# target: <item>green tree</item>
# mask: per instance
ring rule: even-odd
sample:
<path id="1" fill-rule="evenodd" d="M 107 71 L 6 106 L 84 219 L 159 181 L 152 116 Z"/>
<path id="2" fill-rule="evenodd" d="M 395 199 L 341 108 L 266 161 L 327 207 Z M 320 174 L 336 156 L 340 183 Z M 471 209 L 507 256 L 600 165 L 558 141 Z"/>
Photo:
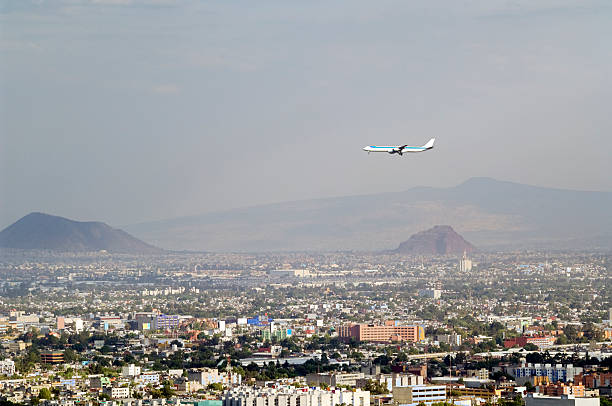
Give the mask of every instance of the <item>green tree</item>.
<path id="1" fill-rule="evenodd" d="M 39 392 L 38 397 L 39 399 L 50 400 L 52 396 L 51 391 L 47 388 L 41 388 Z"/>

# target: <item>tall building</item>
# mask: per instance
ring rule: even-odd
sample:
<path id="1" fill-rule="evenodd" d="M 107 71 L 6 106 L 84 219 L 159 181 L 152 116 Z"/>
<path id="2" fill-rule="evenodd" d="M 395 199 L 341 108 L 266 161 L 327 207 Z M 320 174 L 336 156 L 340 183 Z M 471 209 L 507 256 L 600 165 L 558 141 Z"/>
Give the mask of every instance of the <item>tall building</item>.
<path id="1" fill-rule="evenodd" d="M 472 261 L 468 258 L 467 253 L 465 250 L 462 258 L 459 262 L 459 271 L 462 272 L 468 272 L 472 270 Z"/>
<path id="2" fill-rule="evenodd" d="M 402 326 L 393 321 L 389 321 L 382 325 L 357 324 L 340 326 L 338 330 L 339 337 L 345 339 L 354 339 L 358 341 L 381 342 L 406 341 L 411 342 L 419 342 L 425 338 L 424 327 L 417 325 L 412 325 Z"/>

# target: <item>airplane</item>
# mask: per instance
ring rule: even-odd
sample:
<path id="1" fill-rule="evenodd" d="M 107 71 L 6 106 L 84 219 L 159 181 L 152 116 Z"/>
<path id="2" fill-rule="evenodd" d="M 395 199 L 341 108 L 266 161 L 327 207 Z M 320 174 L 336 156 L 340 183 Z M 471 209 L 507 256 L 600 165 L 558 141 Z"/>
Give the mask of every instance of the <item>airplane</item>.
<path id="1" fill-rule="evenodd" d="M 373 145 L 364 147 L 363 150 L 369 152 L 386 152 L 390 154 L 397 154 L 400 156 L 402 156 L 404 152 L 422 152 L 433 148 L 434 146 L 435 138 L 432 138 L 424 145 L 420 147 L 416 146 L 400 145 L 402 146 L 377 146 Z"/>

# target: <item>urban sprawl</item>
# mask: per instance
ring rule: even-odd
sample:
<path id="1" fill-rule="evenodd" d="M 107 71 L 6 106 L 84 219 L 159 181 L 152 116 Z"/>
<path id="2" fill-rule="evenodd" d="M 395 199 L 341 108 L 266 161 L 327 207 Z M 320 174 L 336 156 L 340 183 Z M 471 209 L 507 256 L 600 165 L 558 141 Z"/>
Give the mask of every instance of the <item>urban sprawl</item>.
<path id="1" fill-rule="evenodd" d="M 334 253 L 222 254 L 175 253 L 156 256 L 113 255 L 103 252 L 84 254 L 59 254 L 48 251 L 32 252 L 4 249 L 0 258 L 0 405 L 65 405 L 341 406 L 478 405 L 612 405 L 612 312 L 610 276 L 612 257 L 594 252 L 532 252 L 478 253 L 471 256 L 435 258 L 349 252 Z"/>

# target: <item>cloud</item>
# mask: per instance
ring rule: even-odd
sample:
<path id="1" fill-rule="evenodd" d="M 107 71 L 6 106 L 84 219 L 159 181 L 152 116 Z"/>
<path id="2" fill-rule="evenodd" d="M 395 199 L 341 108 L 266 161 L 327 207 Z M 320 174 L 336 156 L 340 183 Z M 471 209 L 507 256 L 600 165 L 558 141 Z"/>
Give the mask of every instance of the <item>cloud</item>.
<path id="1" fill-rule="evenodd" d="M 163 94 L 175 94 L 180 92 L 180 89 L 177 85 L 173 84 L 161 84 L 155 86 L 151 89 L 154 93 Z"/>

